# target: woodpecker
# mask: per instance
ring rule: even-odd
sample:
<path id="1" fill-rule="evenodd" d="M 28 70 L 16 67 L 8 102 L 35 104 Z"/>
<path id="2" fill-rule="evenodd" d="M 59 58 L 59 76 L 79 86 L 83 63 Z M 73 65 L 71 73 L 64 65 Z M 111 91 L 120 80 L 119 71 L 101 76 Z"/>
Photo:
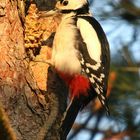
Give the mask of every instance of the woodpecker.
<path id="1" fill-rule="evenodd" d="M 61 22 L 57 28 L 53 43 L 52 58 L 51 60 L 53 65 L 60 76 L 65 82 L 69 88 L 70 92 L 70 96 L 73 104 L 73 109 L 77 110 L 76 113 L 85 106 L 92 100 L 98 97 L 103 107 L 109 112 L 108 107 L 106 101 L 107 83 L 108 79 L 110 62 L 110 56 L 109 45 L 105 34 L 101 26 L 95 18 L 91 14 L 89 11 L 89 5 L 87 0 L 61 0 L 57 2 L 55 10 L 58 12 L 62 13 L 62 18 Z M 74 110 L 70 110 L 69 112 L 74 112 Z M 70 115 L 69 118 L 73 118 Z"/>

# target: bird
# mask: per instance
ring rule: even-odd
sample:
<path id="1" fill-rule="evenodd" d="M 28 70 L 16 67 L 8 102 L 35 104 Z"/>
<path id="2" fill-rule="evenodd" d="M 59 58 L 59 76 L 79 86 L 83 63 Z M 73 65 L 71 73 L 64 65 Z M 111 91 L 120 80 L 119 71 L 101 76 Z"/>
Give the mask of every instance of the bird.
<path id="1" fill-rule="evenodd" d="M 59 75 L 65 82 L 69 89 L 70 95 L 70 99 L 71 101 L 68 109 L 67 110 L 67 114 L 64 119 L 62 123 L 63 135 L 62 137 L 66 137 L 79 111 L 85 107 L 88 103 L 96 98 L 98 98 L 108 114 L 109 114 L 109 110 L 106 97 L 107 88 L 108 82 L 108 78 L 110 66 L 110 53 L 109 44 L 107 38 L 103 29 L 97 20 L 91 15 L 89 8 L 89 4 L 87 0 L 59 0 L 56 4 L 55 10 L 52 13 L 58 12 L 62 14 L 62 19 L 56 31 L 54 38 L 52 50 L 52 54 L 51 63 L 54 67 Z"/>

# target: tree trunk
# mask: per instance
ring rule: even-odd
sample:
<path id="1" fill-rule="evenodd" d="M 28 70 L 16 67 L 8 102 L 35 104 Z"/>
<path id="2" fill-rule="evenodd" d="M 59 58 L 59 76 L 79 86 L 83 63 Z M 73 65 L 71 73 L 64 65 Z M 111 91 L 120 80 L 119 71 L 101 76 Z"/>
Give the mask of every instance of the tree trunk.
<path id="1" fill-rule="evenodd" d="M 51 49 L 53 37 L 56 28 L 59 22 L 58 18 L 54 17 L 48 18 L 40 18 L 35 4 L 31 3 L 27 16 L 25 17 L 24 5 L 24 1 L 20 0 L 1 0 L 0 3 L 0 101 L 2 105 L 0 105 L 0 139 L 3 140 L 45 140 L 43 139 L 51 140 L 55 140 L 59 139 L 59 128 L 63 114 L 65 110 L 66 106 L 67 92 L 67 88 L 63 82 L 59 77 L 53 68 L 49 66 L 45 61 L 51 57 Z M 54 6 L 55 1 L 50 1 L 49 9 L 53 4 Z"/>

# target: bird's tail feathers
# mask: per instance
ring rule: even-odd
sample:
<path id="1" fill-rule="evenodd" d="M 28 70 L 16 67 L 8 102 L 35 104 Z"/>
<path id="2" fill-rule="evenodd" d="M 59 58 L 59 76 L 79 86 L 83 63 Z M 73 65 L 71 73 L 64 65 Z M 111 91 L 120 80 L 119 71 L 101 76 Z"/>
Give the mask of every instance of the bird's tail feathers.
<path id="1" fill-rule="evenodd" d="M 102 106 L 105 110 L 107 115 L 111 116 L 110 115 L 110 113 L 107 101 L 107 98 L 105 96 L 101 95 L 97 95 L 99 100 L 102 105 Z"/>
<path id="2" fill-rule="evenodd" d="M 73 98 L 70 103 L 69 106 L 68 106 L 63 118 L 63 119 L 61 123 L 61 127 L 60 125 L 61 129 L 61 140 L 65 140 L 68 134 L 72 127 L 77 116 L 79 111 L 80 111 L 82 104 L 82 102 L 78 99 L 80 98 Z"/>

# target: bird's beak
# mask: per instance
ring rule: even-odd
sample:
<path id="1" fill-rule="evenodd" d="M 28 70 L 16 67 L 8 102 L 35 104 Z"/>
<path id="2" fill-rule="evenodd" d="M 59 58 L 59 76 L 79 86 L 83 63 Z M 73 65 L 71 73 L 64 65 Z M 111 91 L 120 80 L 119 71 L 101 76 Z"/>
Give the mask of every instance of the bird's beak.
<path id="1" fill-rule="evenodd" d="M 41 17 L 46 17 L 55 16 L 57 14 L 61 13 L 61 9 L 60 11 L 61 7 L 60 1 L 59 0 L 56 4 L 54 9 L 49 11 L 45 11 L 44 13 L 44 10 L 42 14 L 41 12 Z"/>
<path id="2" fill-rule="evenodd" d="M 59 13 L 59 11 L 56 7 L 55 9 L 48 11 L 43 12 L 41 15 L 41 17 L 50 17 L 55 15 Z"/>

